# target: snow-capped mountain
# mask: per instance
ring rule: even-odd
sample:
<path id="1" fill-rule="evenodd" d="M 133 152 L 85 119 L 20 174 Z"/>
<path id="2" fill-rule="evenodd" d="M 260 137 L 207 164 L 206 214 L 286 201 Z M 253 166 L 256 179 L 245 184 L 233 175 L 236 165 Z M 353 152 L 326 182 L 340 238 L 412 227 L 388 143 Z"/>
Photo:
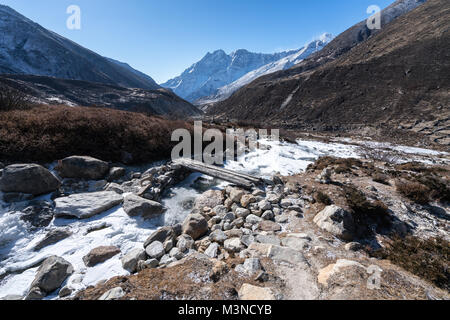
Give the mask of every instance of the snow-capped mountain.
<path id="1" fill-rule="evenodd" d="M 44 28 L 7 6 L 0 5 L 0 74 L 28 74 L 66 79 L 80 80 L 117 85 L 125 87 L 154 90 L 160 88 L 153 79 L 145 75 L 125 64 L 101 56 L 55 33 Z"/>
<path id="2" fill-rule="evenodd" d="M 292 50 L 271 54 L 253 53 L 243 49 L 238 50 L 228 55 L 222 50 L 218 50 L 212 53 L 208 53 L 203 59 L 196 63 L 186 70 L 179 76 L 164 83 L 160 86 L 172 89 L 176 94 L 189 101 L 201 104 L 205 101 L 218 101 L 226 98 L 233 92 L 261 75 L 291 67 L 311 54 L 319 50 L 331 40 L 330 34 L 325 34 L 318 39 L 298 50 Z"/>
<path id="3" fill-rule="evenodd" d="M 218 89 L 216 94 L 211 96 L 199 99 L 194 104 L 203 105 L 213 103 L 224 100 L 230 96 L 236 91 L 254 80 L 264 75 L 278 71 L 287 69 L 299 63 L 312 54 L 324 48 L 333 38 L 332 34 L 325 33 L 317 39 L 309 43 L 297 51 L 279 60 L 269 63 L 246 74 L 237 80 L 225 86 Z"/>
<path id="4" fill-rule="evenodd" d="M 209 96 L 216 93 L 217 89 L 233 82 L 249 72 L 269 63 L 276 61 L 291 55 L 296 51 L 289 51 L 272 54 L 253 53 L 243 49 L 227 54 L 222 50 L 218 50 L 212 53 L 208 53 L 205 57 L 186 70 L 179 76 L 160 85 L 163 87 L 172 89 L 176 94 L 185 99 L 192 102 L 198 99 Z"/>

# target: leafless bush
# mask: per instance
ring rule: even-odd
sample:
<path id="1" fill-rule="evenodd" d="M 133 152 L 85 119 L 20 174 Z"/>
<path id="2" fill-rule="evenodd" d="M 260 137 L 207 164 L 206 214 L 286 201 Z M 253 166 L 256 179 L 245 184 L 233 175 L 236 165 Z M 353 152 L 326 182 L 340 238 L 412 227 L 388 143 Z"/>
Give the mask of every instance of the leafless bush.
<path id="1" fill-rule="evenodd" d="M 27 95 L 6 85 L 0 85 L 0 111 L 17 110 L 22 109 L 26 109 L 29 105 L 29 101 Z"/>

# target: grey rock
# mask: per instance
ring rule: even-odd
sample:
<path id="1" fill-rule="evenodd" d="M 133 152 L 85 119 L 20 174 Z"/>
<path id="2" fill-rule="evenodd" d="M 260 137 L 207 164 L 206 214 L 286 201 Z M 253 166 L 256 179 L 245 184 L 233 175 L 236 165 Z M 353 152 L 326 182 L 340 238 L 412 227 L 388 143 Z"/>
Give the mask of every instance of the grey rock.
<path id="1" fill-rule="evenodd" d="M 59 162 L 55 169 L 58 171 L 59 175 L 63 178 L 73 178 L 91 180 L 100 180 L 104 178 L 108 172 L 109 168 L 109 163 L 91 157 L 83 156 L 73 156 L 64 159 Z"/>
<path id="2" fill-rule="evenodd" d="M 230 238 L 232 239 L 227 239 L 224 243 L 224 247 L 226 251 L 235 253 L 241 251 L 243 248 L 243 246 L 240 240 L 240 238 Z"/>
<path id="3" fill-rule="evenodd" d="M 125 293 L 121 287 L 116 287 L 104 293 L 98 300 L 118 300 L 125 296 Z"/>
<path id="4" fill-rule="evenodd" d="M 20 219 L 26 222 L 33 228 L 31 229 L 47 227 L 53 219 L 54 215 L 54 211 L 53 207 L 51 203 L 47 201 L 30 201 L 25 209 L 21 210 L 22 214 Z"/>
<path id="5" fill-rule="evenodd" d="M 310 247 L 309 243 L 310 241 L 306 239 L 304 239 L 293 237 L 286 237 L 282 239 L 282 245 L 286 247 L 288 247 L 295 250 L 302 251 L 309 248 Z"/>
<path id="6" fill-rule="evenodd" d="M 247 259 L 246 259 L 243 265 L 244 268 L 247 273 L 252 274 L 253 274 L 261 270 L 261 264 L 259 259 L 257 258 L 249 258 Z"/>
<path id="7" fill-rule="evenodd" d="M 177 247 L 180 251 L 184 253 L 185 252 L 189 249 L 192 249 L 194 245 L 194 241 L 191 236 L 190 236 L 186 234 L 183 234 L 177 238 Z"/>
<path id="8" fill-rule="evenodd" d="M 83 257 L 83 261 L 86 266 L 88 267 L 92 267 L 96 265 L 104 262 L 117 255 L 121 253 L 120 249 L 114 246 L 101 246 L 91 250 L 87 255 Z"/>
<path id="9" fill-rule="evenodd" d="M 242 197 L 245 193 L 242 189 L 234 188 L 233 187 L 230 191 L 229 198 L 235 203 L 240 203 Z"/>
<path id="10" fill-rule="evenodd" d="M 222 191 L 216 190 L 209 190 L 204 193 L 198 197 L 196 199 L 194 205 L 194 209 L 202 210 L 206 207 L 213 208 L 224 203 L 224 197 Z"/>
<path id="11" fill-rule="evenodd" d="M 108 175 L 106 179 L 109 182 L 115 181 L 123 177 L 126 173 L 126 169 L 122 167 L 112 167 L 109 171 Z"/>
<path id="12" fill-rule="evenodd" d="M 193 213 L 195 214 L 191 214 L 184 220 L 182 229 L 184 234 L 188 234 L 190 236 L 195 240 L 199 239 L 201 236 L 205 235 L 208 231 L 208 224 L 206 220 L 202 215 Z"/>
<path id="13" fill-rule="evenodd" d="M 124 200 L 123 209 L 130 217 L 141 216 L 144 218 L 153 218 L 159 216 L 167 210 L 164 206 L 159 203 L 155 201 L 148 200 L 133 194 L 126 196 Z"/>
<path id="14" fill-rule="evenodd" d="M 266 244 L 270 244 L 279 246 L 281 245 L 281 241 L 280 240 L 277 236 L 271 235 L 266 235 L 258 234 L 257 236 L 256 234 L 255 240 L 260 243 Z"/>
<path id="15" fill-rule="evenodd" d="M 56 229 L 47 233 L 44 238 L 40 241 L 38 243 L 34 248 L 33 250 L 35 251 L 39 251 L 43 248 L 56 243 L 69 237 L 73 234 L 69 229 Z"/>
<path id="16" fill-rule="evenodd" d="M 173 249 L 169 252 L 169 256 L 173 257 L 178 260 L 182 259 L 184 256 L 183 252 L 181 252 L 176 246 L 175 248 L 171 248 Z"/>
<path id="17" fill-rule="evenodd" d="M 244 227 L 243 226 L 245 222 L 244 218 L 243 217 L 239 217 L 241 218 L 238 218 L 232 222 L 232 226 L 238 228 Z"/>
<path id="18" fill-rule="evenodd" d="M 243 235 L 241 238 L 241 243 L 242 243 L 247 247 L 249 247 L 252 243 L 256 241 L 254 236 L 252 235 Z"/>
<path id="19" fill-rule="evenodd" d="M 275 217 L 275 222 L 280 223 L 282 224 L 290 222 L 289 221 L 289 216 L 287 215 L 280 215 Z"/>
<path id="20" fill-rule="evenodd" d="M 240 218 L 246 218 L 251 213 L 249 209 L 241 208 L 237 208 L 235 211 L 236 216 Z"/>
<path id="21" fill-rule="evenodd" d="M 295 265 L 300 265 L 307 266 L 307 262 L 302 253 L 296 250 L 290 248 L 277 246 L 270 246 L 268 254 L 268 257 L 274 260 L 278 261 L 285 262 Z"/>
<path id="22" fill-rule="evenodd" d="M 224 241 L 228 239 L 227 235 L 221 230 L 215 230 L 209 235 L 209 239 L 213 242 L 224 243 Z"/>
<path id="23" fill-rule="evenodd" d="M 219 246 L 217 243 L 211 243 L 207 249 L 206 249 L 204 253 L 209 257 L 212 258 L 216 258 L 218 254 Z"/>
<path id="24" fill-rule="evenodd" d="M 27 298 L 32 299 L 38 299 L 41 295 L 45 296 L 59 288 L 64 281 L 73 273 L 73 266 L 69 262 L 62 258 L 57 256 L 53 256 L 48 258 L 43 262 L 39 268 L 35 277 L 30 287 L 31 288 Z"/>
<path id="25" fill-rule="evenodd" d="M 362 245 L 360 243 L 356 242 L 350 242 L 345 245 L 345 250 L 350 251 L 357 251 L 361 249 L 362 247 Z"/>
<path id="26" fill-rule="evenodd" d="M 145 248 L 153 242 L 156 241 L 160 241 L 158 242 L 164 243 L 168 240 L 173 240 L 177 237 L 176 236 L 174 228 L 169 226 L 166 226 L 161 228 L 156 231 L 146 240 L 144 244 L 144 248 Z"/>
<path id="27" fill-rule="evenodd" d="M 271 210 L 272 208 L 272 206 L 270 202 L 266 200 L 263 200 L 258 203 L 258 205 L 259 209 L 263 211 Z"/>
<path id="28" fill-rule="evenodd" d="M 255 215 L 252 214 L 246 217 L 246 222 L 253 225 L 258 223 L 262 221 L 262 218 L 259 217 Z"/>
<path id="29" fill-rule="evenodd" d="M 72 294 L 73 290 L 67 286 L 66 286 L 62 288 L 61 289 L 58 294 L 59 297 L 62 298 L 70 296 Z"/>
<path id="30" fill-rule="evenodd" d="M 138 262 L 146 259 L 146 254 L 145 250 L 137 248 L 132 250 L 125 255 L 121 258 L 122 266 L 124 269 L 131 273 L 133 273 L 137 271 Z"/>
<path id="31" fill-rule="evenodd" d="M 165 250 L 163 245 L 164 244 L 158 241 L 155 241 L 146 247 L 146 252 L 147 254 L 150 258 L 159 259 L 165 254 Z"/>
<path id="32" fill-rule="evenodd" d="M 55 207 L 54 212 L 57 217 L 74 217 L 81 219 L 89 218 L 112 208 L 122 203 L 123 197 L 115 192 L 109 191 L 103 191 L 101 192 L 75 194 L 65 197 L 55 199 Z"/>
<path id="33" fill-rule="evenodd" d="M 155 259 L 149 259 L 145 261 L 140 261 L 138 262 L 137 271 L 141 271 L 147 269 L 153 269 L 158 267 L 159 265 L 159 261 Z"/>
<path id="34" fill-rule="evenodd" d="M 160 265 L 167 265 L 176 261 L 178 260 L 174 258 L 167 254 L 163 256 L 160 261 Z"/>
<path id="35" fill-rule="evenodd" d="M 274 213 L 270 210 L 265 211 L 262 215 L 261 218 L 265 220 L 270 220 L 274 219 Z"/>
<path id="36" fill-rule="evenodd" d="M 330 205 L 332 206 L 327 206 L 324 210 L 317 214 L 313 220 L 320 228 L 344 240 L 352 240 L 354 231 L 354 222 L 353 218 L 351 214 L 345 210 L 335 205 Z"/>
<path id="37" fill-rule="evenodd" d="M 61 184 L 60 180 L 47 169 L 37 164 L 14 164 L 16 165 L 11 165 L 4 168 L 0 181 L 0 191 L 7 193 L 18 193 L 31 194 L 35 196 L 52 192 L 58 189 Z"/>

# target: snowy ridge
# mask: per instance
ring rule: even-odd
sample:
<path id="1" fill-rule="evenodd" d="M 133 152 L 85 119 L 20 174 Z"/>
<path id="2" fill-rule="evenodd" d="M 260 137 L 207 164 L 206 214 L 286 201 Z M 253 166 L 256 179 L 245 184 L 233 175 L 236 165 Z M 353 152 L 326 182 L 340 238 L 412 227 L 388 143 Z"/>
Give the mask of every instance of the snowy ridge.
<path id="1" fill-rule="evenodd" d="M 227 98 L 240 88 L 248 84 L 259 77 L 282 70 L 288 69 L 302 61 L 312 54 L 324 48 L 334 37 L 330 34 L 324 33 L 319 39 L 312 41 L 294 53 L 279 60 L 270 63 L 248 73 L 230 84 L 220 88 L 215 95 L 197 100 L 195 104 L 201 105 L 218 102 Z"/>

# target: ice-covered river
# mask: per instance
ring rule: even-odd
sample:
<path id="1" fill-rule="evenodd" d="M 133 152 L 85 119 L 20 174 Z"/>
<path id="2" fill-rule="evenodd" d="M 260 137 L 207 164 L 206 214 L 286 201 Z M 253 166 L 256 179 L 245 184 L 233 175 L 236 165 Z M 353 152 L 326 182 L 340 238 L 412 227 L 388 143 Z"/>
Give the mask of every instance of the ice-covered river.
<path id="1" fill-rule="evenodd" d="M 199 174 L 194 174 L 172 190 L 173 195 L 162 202 L 169 209 L 160 220 L 146 220 L 139 218 L 130 218 L 120 206 L 88 219 L 82 220 L 56 218 L 47 228 L 31 232 L 25 222 L 20 219 L 20 215 L 9 211 L 5 204 L 0 203 L 0 298 L 7 295 L 25 295 L 37 271 L 39 262 L 51 255 L 61 256 L 74 266 L 75 271 L 63 286 L 67 284 L 74 289 L 81 289 L 115 276 L 129 274 L 123 268 L 118 255 L 107 261 L 94 267 L 88 268 L 84 265 L 82 258 L 91 250 L 99 246 L 118 246 L 123 254 L 135 248 L 140 248 L 149 235 L 160 226 L 182 222 L 189 212 L 184 204 L 202 192 L 202 185 L 198 183 Z M 268 150 L 257 150 L 225 165 L 226 168 L 265 177 L 269 177 L 278 172 L 285 176 L 301 172 L 311 163 L 321 156 L 330 155 L 340 157 L 361 157 L 359 146 L 341 143 L 324 143 L 313 141 L 299 141 L 295 144 L 274 142 L 264 142 L 272 147 Z M 33 248 L 51 228 L 69 228 L 73 234 L 71 237 L 35 252 Z M 434 156 L 440 155 L 428 150 L 402 147 L 401 152 L 407 154 L 423 154 Z M 221 188 L 226 184 L 213 181 L 214 188 Z M 56 292 L 46 299 L 56 298 Z M 101 230 L 89 232 L 101 226 Z"/>

